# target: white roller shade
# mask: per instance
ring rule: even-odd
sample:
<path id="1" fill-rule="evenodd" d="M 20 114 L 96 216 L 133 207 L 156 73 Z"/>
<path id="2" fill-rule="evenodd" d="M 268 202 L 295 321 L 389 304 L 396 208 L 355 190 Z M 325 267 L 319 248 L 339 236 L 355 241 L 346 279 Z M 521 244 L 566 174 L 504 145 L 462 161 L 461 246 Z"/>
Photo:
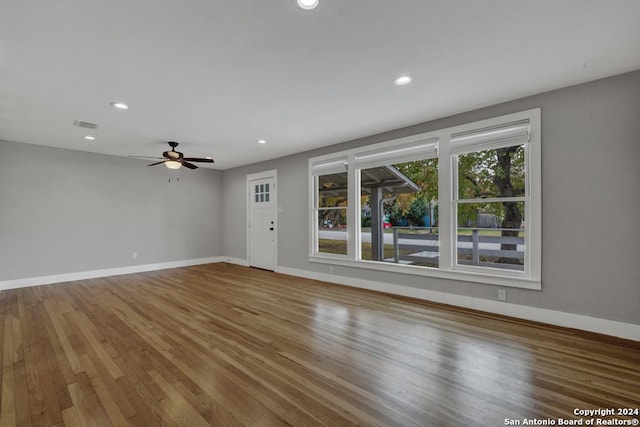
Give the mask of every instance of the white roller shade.
<path id="1" fill-rule="evenodd" d="M 310 163 L 311 174 L 314 176 L 331 174 L 345 172 L 347 171 L 348 158 L 349 157 L 345 155 L 326 159 L 315 160 Z"/>
<path id="2" fill-rule="evenodd" d="M 493 149 L 526 144 L 529 140 L 529 135 L 530 129 L 529 120 L 521 120 L 523 121 L 514 122 L 496 126 L 451 134 L 451 154 L 461 154 L 476 151 L 480 151 L 488 149 Z"/>
<path id="3" fill-rule="evenodd" d="M 401 140 L 397 140 L 391 145 L 381 147 L 365 149 L 361 151 L 356 151 L 354 164 L 357 168 L 362 169 L 380 166 L 408 162 L 428 158 L 433 158 L 437 157 L 438 138 L 431 138 L 415 140 L 415 137 L 406 139 L 406 143 Z"/>

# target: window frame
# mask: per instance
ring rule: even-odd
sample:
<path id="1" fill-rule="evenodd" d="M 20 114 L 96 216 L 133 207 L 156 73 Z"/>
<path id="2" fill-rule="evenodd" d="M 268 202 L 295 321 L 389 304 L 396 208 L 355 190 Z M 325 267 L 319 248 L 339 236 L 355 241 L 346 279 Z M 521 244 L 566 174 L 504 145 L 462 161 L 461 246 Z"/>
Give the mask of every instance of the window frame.
<path id="1" fill-rule="evenodd" d="M 309 258 L 310 262 L 386 271 L 390 272 L 537 290 L 541 290 L 541 109 L 536 108 L 501 116 L 337 152 L 309 159 L 309 227 L 310 233 Z M 527 140 L 525 146 L 525 270 L 521 271 L 487 267 L 476 267 L 456 264 L 456 254 L 457 224 L 456 209 L 458 198 L 456 157 L 461 151 L 453 136 L 527 121 Z M 435 152 L 438 160 L 439 237 L 440 243 L 439 267 L 430 267 L 406 265 L 360 259 L 361 254 L 360 219 L 360 170 L 375 162 L 413 161 L 416 155 L 423 156 L 428 152 Z M 347 172 L 348 201 L 347 214 L 347 255 L 318 253 L 318 234 L 317 211 L 315 204 L 317 193 L 317 175 L 326 173 L 337 168 Z M 475 152 L 509 143 L 490 139 L 466 152 Z"/>

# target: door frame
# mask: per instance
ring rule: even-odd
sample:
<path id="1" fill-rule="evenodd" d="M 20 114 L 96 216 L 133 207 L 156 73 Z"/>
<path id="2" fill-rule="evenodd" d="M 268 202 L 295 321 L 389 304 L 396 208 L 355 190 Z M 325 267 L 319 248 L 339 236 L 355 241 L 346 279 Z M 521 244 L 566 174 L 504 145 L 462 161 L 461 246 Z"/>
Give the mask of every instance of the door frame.
<path id="1" fill-rule="evenodd" d="M 277 271 L 278 261 L 278 211 L 277 194 L 278 190 L 277 181 L 277 169 L 274 169 L 246 175 L 246 190 L 245 194 L 246 210 L 246 255 L 247 265 L 250 266 L 251 262 L 250 217 L 251 219 L 251 181 L 259 179 L 272 178 L 274 183 L 270 198 L 272 200 L 274 207 L 274 225 L 275 229 L 274 238 L 274 262 L 273 271 Z"/>

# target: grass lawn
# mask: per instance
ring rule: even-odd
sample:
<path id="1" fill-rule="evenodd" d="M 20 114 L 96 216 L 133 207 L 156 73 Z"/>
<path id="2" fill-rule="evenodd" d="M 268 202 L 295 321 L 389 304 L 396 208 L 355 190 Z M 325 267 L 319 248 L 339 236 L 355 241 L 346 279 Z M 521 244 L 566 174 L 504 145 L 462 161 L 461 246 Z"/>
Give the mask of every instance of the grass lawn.
<path id="1" fill-rule="evenodd" d="M 478 236 L 485 236 L 500 237 L 502 234 L 502 230 L 486 229 L 479 229 Z M 464 235 L 468 236 L 473 234 L 472 229 L 460 228 L 458 231 L 458 235 Z M 525 234 L 524 235 L 524 230 L 519 230 L 518 237 L 524 238 Z"/>

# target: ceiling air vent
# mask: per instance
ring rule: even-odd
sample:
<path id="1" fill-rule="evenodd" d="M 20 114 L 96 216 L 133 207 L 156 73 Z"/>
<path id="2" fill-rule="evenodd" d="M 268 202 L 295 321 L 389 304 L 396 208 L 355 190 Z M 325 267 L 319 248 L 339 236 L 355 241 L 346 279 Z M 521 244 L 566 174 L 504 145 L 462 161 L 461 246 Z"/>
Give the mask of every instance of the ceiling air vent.
<path id="1" fill-rule="evenodd" d="M 79 121 L 77 120 L 75 121 L 74 122 L 74 126 L 80 127 L 81 128 L 92 129 L 96 129 L 98 128 L 98 124 L 83 121 Z"/>

